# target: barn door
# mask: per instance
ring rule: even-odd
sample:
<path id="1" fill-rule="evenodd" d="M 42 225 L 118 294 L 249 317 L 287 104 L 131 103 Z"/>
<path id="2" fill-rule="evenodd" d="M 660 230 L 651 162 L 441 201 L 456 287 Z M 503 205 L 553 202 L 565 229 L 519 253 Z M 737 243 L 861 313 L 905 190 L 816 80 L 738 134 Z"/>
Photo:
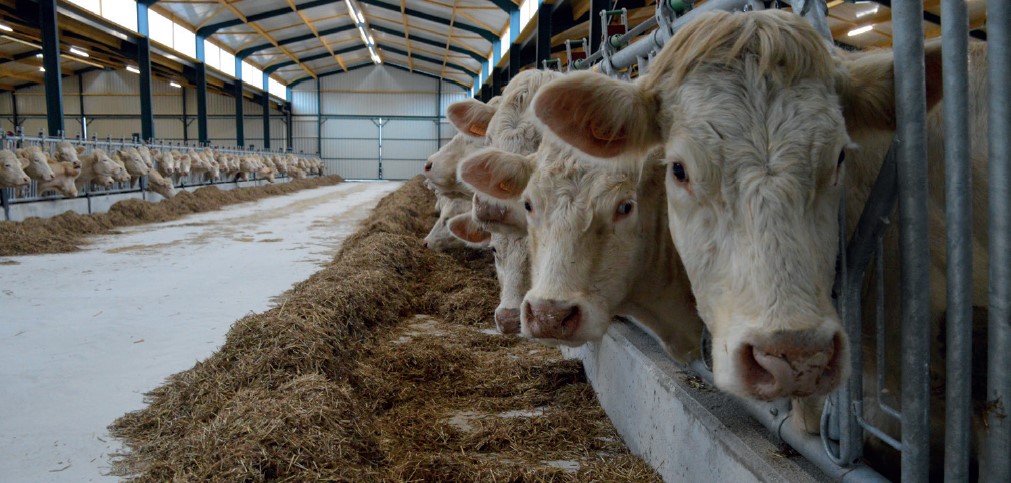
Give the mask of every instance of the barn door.
<path id="1" fill-rule="evenodd" d="M 438 149 L 437 134 L 437 125 L 433 119 L 384 119 L 381 137 L 382 142 L 381 153 L 383 179 L 396 180 L 405 180 L 422 173 L 424 165 L 428 157 Z"/>

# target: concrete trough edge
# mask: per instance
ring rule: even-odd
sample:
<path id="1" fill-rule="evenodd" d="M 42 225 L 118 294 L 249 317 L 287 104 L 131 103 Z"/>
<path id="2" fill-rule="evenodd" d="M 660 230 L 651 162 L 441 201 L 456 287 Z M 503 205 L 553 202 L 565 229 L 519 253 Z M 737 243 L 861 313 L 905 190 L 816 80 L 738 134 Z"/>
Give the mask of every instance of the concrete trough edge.
<path id="1" fill-rule="evenodd" d="M 691 371 L 670 359 L 650 336 L 632 324 L 615 322 L 601 341 L 574 348 L 561 348 L 566 358 L 580 358 L 601 404 L 629 449 L 657 470 L 664 481 L 825 481 L 831 479 L 809 461 L 790 451 L 759 422 L 750 417 L 740 402 L 706 384 Z"/>

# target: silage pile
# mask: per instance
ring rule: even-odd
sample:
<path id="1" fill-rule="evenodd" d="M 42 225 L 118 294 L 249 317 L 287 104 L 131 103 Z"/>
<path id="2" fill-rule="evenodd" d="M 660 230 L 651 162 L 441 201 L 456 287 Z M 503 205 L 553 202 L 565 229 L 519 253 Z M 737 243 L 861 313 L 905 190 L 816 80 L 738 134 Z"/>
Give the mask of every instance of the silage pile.
<path id="1" fill-rule="evenodd" d="M 148 408 L 121 417 L 109 429 L 126 443 L 127 452 L 114 463 L 115 474 L 143 481 L 308 481 L 329 480 L 378 481 L 516 481 L 657 480 L 650 468 L 627 452 L 595 398 L 578 362 L 561 360 L 557 350 L 488 332 L 498 297 L 492 263 L 487 254 L 474 252 L 438 254 L 423 248 L 421 240 L 436 218 L 429 208 L 435 200 L 417 177 L 383 200 L 327 267 L 285 294 L 274 309 L 242 318 L 232 327 L 221 350 L 189 370 L 170 377 L 165 384 L 148 394 Z"/>
<path id="2" fill-rule="evenodd" d="M 216 210 L 225 206 L 308 189 L 337 184 L 344 180 L 338 176 L 297 179 L 289 182 L 224 191 L 212 186 L 201 187 L 191 192 L 180 189 L 173 198 L 154 203 L 138 199 L 123 200 L 114 204 L 107 213 L 99 213 L 84 215 L 69 211 L 51 218 L 31 218 L 20 222 L 0 221 L 0 256 L 12 256 L 71 252 L 79 250 L 88 236 L 110 233 L 115 228 L 175 220 L 185 215 Z"/>

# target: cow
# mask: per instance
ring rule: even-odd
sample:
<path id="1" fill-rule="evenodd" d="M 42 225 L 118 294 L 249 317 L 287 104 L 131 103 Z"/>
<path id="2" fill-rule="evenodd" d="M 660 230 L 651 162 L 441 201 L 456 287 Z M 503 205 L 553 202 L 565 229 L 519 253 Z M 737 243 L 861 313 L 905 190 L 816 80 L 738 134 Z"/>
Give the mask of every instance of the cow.
<path id="1" fill-rule="evenodd" d="M 16 152 L 25 173 L 32 179 L 38 182 L 42 182 L 51 181 L 55 176 L 48 162 L 47 156 L 42 150 L 40 146 L 34 145 L 24 148 L 18 149 Z"/>
<path id="2" fill-rule="evenodd" d="M 127 172 L 130 176 L 131 185 L 135 186 L 140 178 L 149 174 L 153 167 L 141 154 L 136 148 L 130 147 L 113 151 L 113 161 L 117 160 L 121 161 Z"/>
<path id="3" fill-rule="evenodd" d="M 541 141 L 540 131 L 532 117 L 527 112 L 537 90 L 561 74 L 551 71 L 528 70 L 520 73 L 511 80 L 496 103 L 485 104 L 475 100 L 460 101 L 449 106 L 447 115 L 460 133 L 482 143 L 518 155 L 527 155 L 536 151 Z M 496 325 L 500 328 L 515 329 L 520 297 L 529 288 L 527 243 L 522 240 L 523 232 L 511 232 L 497 219 L 488 219 L 482 215 L 490 213 L 522 213 L 514 202 L 503 202 L 474 193 L 474 218 L 493 233 L 490 243 L 496 254 L 496 272 L 501 292 L 500 304 L 496 310 Z M 461 179 L 458 166 L 457 180 Z M 495 209 L 484 209 L 491 206 Z"/>
<path id="4" fill-rule="evenodd" d="M 152 170 L 148 177 L 148 190 L 157 193 L 165 198 L 171 198 L 174 196 L 175 192 L 172 181 L 168 178 L 163 177 L 157 170 Z"/>
<path id="5" fill-rule="evenodd" d="M 0 150 L 0 188 L 26 186 L 32 181 L 24 171 L 21 162 L 15 154 L 15 153 L 6 149 Z"/>
<path id="6" fill-rule="evenodd" d="M 109 188 L 113 185 L 115 176 L 120 175 L 119 171 L 121 168 L 100 149 L 93 149 L 91 153 L 84 155 L 82 147 L 79 158 L 81 166 L 81 174 L 76 178 L 75 183 L 79 191 L 83 189 L 90 183 Z"/>
<path id="7" fill-rule="evenodd" d="M 48 191 L 54 191 L 59 193 L 66 198 L 73 198 L 78 196 L 78 190 L 75 184 L 75 180 L 81 173 L 81 166 L 79 162 L 58 161 L 53 160 L 49 164 L 51 170 L 54 174 L 54 178 L 48 181 L 39 182 L 37 191 L 40 195 Z"/>
<path id="8" fill-rule="evenodd" d="M 674 247 L 667 226 L 663 168 L 655 164 L 645 169 L 616 169 L 583 163 L 570 147 L 546 139 L 533 156 L 520 156 L 489 148 L 460 163 L 461 174 L 478 192 L 505 200 L 518 200 L 525 207 L 530 261 L 530 289 L 523 298 L 520 316 L 522 335 L 550 343 L 574 346 L 600 340 L 617 314 L 632 319 L 648 330 L 672 357 L 686 363 L 697 348 L 702 329 L 686 273 Z"/>
<path id="9" fill-rule="evenodd" d="M 453 197 L 447 196 L 438 196 L 436 206 L 439 211 L 440 215 L 423 242 L 426 248 L 438 251 L 444 251 L 448 249 L 461 247 L 469 240 L 456 238 L 449 228 L 449 220 L 457 215 L 468 214 L 471 210 L 471 198 L 457 196 Z"/>
<path id="10" fill-rule="evenodd" d="M 789 12 L 767 11 L 742 14 L 706 13 L 679 30 L 652 63 L 649 79 L 629 84 L 583 72 L 546 86 L 535 103 L 536 116 L 553 134 L 583 152 L 586 161 L 633 164 L 638 153 L 661 145 L 666 150 L 669 227 L 689 274 L 703 320 L 713 334 L 714 375 L 719 388 L 753 399 L 822 396 L 841 384 L 848 372 L 848 344 L 831 301 L 839 229 L 853 230 L 896 126 L 893 60 L 890 50 L 856 54 L 834 53 L 805 21 Z M 985 43 L 970 43 L 970 105 L 972 146 L 972 182 L 983 187 L 987 179 Z M 942 96 L 940 42 L 925 44 L 929 141 L 928 179 L 933 187 L 944 184 L 942 113 L 935 107 Z M 987 192 L 984 188 L 973 192 L 973 306 L 987 306 Z M 931 330 L 938 335 L 947 306 L 945 291 L 946 256 L 943 238 L 931 238 Z M 886 300 L 897 300 L 897 247 L 894 227 L 886 235 Z M 944 190 L 932 189 L 928 203 L 930 230 L 935 234 L 944 232 Z M 818 404 L 807 403 L 795 421 L 810 432 L 817 432 Z M 840 227 L 836 214 L 841 197 L 845 197 L 847 227 Z M 886 318 L 897 321 L 898 306 L 886 303 Z M 934 355 L 931 370 L 942 381 L 940 358 Z M 944 438 L 935 437 L 931 444 L 937 452 Z M 865 363 L 865 374 L 873 373 L 876 365 Z M 897 333 L 888 342 L 898 346 Z"/>

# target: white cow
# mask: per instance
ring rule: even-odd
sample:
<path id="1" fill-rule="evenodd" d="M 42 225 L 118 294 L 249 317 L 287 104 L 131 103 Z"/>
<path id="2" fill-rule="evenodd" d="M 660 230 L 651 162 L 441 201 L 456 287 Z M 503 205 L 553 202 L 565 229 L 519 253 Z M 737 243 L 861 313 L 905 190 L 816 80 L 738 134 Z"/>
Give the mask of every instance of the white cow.
<path id="1" fill-rule="evenodd" d="M 0 151 L 0 188 L 26 186 L 32 181 L 24 171 L 21 162 L 14 152 L 5 149 Z"/>

